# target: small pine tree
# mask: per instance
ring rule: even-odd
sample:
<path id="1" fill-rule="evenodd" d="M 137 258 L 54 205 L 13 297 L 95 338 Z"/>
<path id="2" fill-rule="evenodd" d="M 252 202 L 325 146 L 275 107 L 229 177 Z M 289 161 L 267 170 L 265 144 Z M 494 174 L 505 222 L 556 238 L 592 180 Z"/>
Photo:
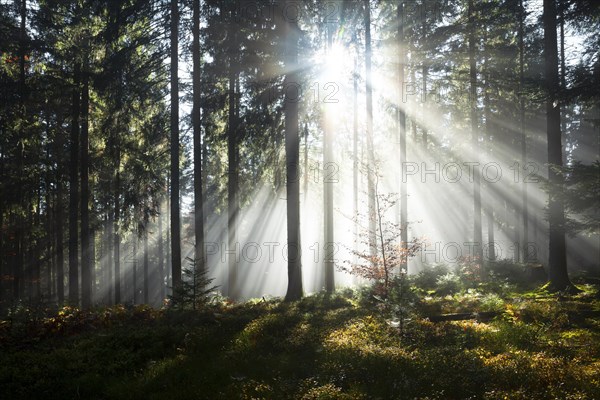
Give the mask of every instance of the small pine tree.
<path id="1" fill-rule="evenodd" d="M 178 307 L 181 309 L 190 308 L 194 310 L 201 308 L 208 302 L 210 293 L 215 290 L 218 286 L 210 286 L 214 279 L 207 276 L 207 271 L 196 267 L 196 260 L 186 256 L 186 260 L 189 262 L 189 266 L 183 269 L 182 284 L 177 288 L 175 288 L 173 293 L 169 298 L 173 307 Z"/>

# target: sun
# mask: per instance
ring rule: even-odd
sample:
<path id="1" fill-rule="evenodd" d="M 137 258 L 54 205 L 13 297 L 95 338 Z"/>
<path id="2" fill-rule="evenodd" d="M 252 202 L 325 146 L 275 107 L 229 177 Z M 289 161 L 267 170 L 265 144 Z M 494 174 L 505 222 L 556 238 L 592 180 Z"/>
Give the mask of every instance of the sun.
<path id="1" fill-rule="evenodd" d="M 350 75 L 353 73 L 355 56 L 349 48 L 342 43 L 335 41 L 329 49 L 325 50 L 324 59 L 325 60 L 322 74 L 324 78 L 331 79 L 339 79 Z"/>

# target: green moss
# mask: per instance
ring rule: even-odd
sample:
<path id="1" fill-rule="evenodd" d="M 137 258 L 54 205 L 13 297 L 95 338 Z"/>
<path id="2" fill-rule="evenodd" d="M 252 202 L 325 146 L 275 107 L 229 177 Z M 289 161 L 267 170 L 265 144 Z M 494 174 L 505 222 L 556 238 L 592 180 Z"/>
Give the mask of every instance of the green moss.
<path id="1" fill-rule="evenodd" d="M 411 316 L 402 333 L 378 308 L 360 304 L 360 293 L 348 291 L 331 295 L 321 293 L 293 303 L 257 300 L 241 304 L 224 304 L 200 311 L 174 311 L 164 312 L 143 308 L 130 309 L 116 308 L 87 313 L 67 309 L 34 326 L 23 321 L 17 330 L 30 336 L 19 337 L 3 324 L 4 335 L 0 342 L 0 398 L 21 399 L 57 399 L 72 398 L 107 399 L 361 399 L 380 398 L 441 399 L 468 398 L 495 399 L 543 399 L 547 398 L 586 399 L 599 398 L 600 323 L 594 319 L 571 319 L 569 313 L 599 308 L 598 299 L 585 293 L 567 298 L 521 292 L 513 294 L 487 292 L 480 287 L 445 296 L 429 295 L 419 297 L 418 312 L 505 311 L 501 316 L 489 322 L 467 321 L 432 323 L 421 317 Z"/>

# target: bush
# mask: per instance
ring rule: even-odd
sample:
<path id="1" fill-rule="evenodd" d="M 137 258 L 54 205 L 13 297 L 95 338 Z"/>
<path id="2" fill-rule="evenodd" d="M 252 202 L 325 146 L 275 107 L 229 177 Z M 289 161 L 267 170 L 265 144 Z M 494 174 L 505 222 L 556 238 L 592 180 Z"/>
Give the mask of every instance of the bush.
<path id="1" fill-rule="evenodd" d="M 433 265 L 425 265 L 423 270 L 422 270 L 417 274 L 411 277 L 411 283 L 416 287 L 425 290 L 435 290 L 437 286 L 438 280 L 441 277 L 448 274 L 450 270 L 447 265 L 443 264 L 435 264 Z"/>
<path id="2" fill-rule="evenodd" d="M 440 276 L 436 282 L 436 288 L 435 292 L 439 295 L 445 295 L 452 294 L 456 293 L 460 291 L 462 287 L 462 283 L 460 277 L 456 274 L 451 272 L 444 275 Z"/>

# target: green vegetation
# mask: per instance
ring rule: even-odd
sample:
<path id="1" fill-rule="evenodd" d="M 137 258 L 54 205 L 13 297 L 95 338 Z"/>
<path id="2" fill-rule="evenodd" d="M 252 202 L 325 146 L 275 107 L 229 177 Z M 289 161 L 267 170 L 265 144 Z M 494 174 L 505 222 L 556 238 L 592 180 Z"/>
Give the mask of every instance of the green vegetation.
<path id="1" fill-rule="evenodd" d="M 450 281 L 447 268 L 435 267 L 414 277 L 410 295 L 400 300 L 411 305 L 402 333 L 391 317 L 394 310 L 373 299 L 373 288 L 339 291 L 332 295 L 320 293 L 289 303 L 274 299 L 259 299 L 238 304 L 222 301 L 207 303 L 199 310 L 185 310 L 175 307 L 158 310 L 143 306 L 128 308 L 121 306 L 85 311 L 66 307 L 55 312 L 16 307 L 0 326 L 0 398 L 7 399 L 237 399 L 381 399 L 396 398 L 419 399 L 596 399 L 600 397 L 600 322 L 597 318 L 600 304 L 596 289 L 581 284 L 583 292 L 575 296 L 550 295 L 541 289 L 525 290 L 509 282 L 490 292 L 484 282 L 452 292 L 427 288 L 436 272 L 440 283 Z M 497 317 L 486 322 L 473 320 L 433 323 L 426 316 L 465 311 L 498 311 Z"/>

